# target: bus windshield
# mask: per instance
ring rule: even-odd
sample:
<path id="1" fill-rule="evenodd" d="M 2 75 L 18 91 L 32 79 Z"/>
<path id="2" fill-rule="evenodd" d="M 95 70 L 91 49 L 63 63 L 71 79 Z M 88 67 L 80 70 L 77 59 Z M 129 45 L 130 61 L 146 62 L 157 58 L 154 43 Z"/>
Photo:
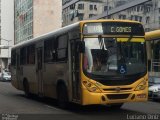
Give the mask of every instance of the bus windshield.
<path id="1" fill-rule="evenodd" d="M 83 65 L 84 71 L 88 73 L 88 74 L 99 75 L 111 76 L 120 75 L 132 75 L 140 73 L 144 73 L 146 71 L 145 44 L 144 42 L 132 42 L 135 38 L 131 38 L 132 40 L 131 42 L 128 37 L 128 41 L 123 42 L 117 41 L 117 38 L 84 38 L 85 44 L 85 53 L 83 59 Z"/>

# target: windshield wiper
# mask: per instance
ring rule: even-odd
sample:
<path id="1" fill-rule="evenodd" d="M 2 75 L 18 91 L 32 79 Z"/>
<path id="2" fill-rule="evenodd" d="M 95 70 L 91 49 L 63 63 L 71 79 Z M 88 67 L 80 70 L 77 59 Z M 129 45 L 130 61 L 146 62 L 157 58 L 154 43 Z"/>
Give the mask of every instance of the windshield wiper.
<path id="1" fill-rule="evenodd" d="M 105 46 L 102 38 L 102 35 L 98 35 L 99 45 L 100 43 L 100 49 L 105 50 Z"/>
<path id="2" fill-rule="evenodd" d="M 133 35 L 130 35 L 130 36 L 127 41 L 127 47 L 128 51 L 127 54 L 128 52 L 128 57 L 129 59 L 128 60 L 132 59 L 131 58 L 131 53 L 130 55 L 131 49 L 131 43 L 130 45 L 131 41 L 132 37 L 133 39 Z"/>

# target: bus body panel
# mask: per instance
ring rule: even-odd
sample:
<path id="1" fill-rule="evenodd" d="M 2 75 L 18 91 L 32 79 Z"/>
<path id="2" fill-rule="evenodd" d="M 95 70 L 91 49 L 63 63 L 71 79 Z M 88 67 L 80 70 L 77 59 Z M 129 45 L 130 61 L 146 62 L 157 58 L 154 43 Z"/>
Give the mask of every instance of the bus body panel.
<path id="1" fill-rule="evenodd" d="M 67 74 L 68 70 L 67 72 L 68 65 L 65 63 L 47 63 L 49 64 L 45 64 L 45 69 L 43 74 L 44 86 L 44 92 L 45 96 L 48 96 L 53 98 L 57 98 L 56 95 L 57 95 L 56 90 L 57 92 L 56 88 L 57 90 L 57 84 L 58 80 L 62 80 L 65 81 L 66 84 L 68 84 L 68 72 Z"/>
<path id="2" fill-rule="evenodd" d="M 36 79 L 36 73 L 35 75 L 36 72 L 35 65 L 30 65 L 28 66 L 23 66 L 22 68 L 23 74 L 23 78 L 20 80 L 23 81 L 25 79 L 27 79 L 29 84 L 30 90 L 31 93 L 35 94 L 39 93 L 37 91 L 38 87 Z"/>
<path id="3" fill-rule="evenodd" d="M 15 67 L 11 67 L 11 72 L 12 70 L 11 77 L 12 75 L 12 80 L 11 84 L 17 89 L 19 89 L 19 87 L 16 76 L 17 72 L 16 74 L 16 68 Z"/>

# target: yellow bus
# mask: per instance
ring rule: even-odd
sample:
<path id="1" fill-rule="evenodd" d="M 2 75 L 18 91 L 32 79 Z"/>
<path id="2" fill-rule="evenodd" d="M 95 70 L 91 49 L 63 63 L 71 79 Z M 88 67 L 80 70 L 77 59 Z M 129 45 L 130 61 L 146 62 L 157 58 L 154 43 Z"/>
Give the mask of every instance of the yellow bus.
<path id="1" fill-rule="evenodd" d="M 160 71 L 160 30 L 156 30 L 148 32 L 145 33 L 146 43 L 147 49 L 148 63 L 149 63 L 148 66 L 149 70 L 151 74 L 151 76 L 158 76 Z"/>
<path id="2" fill-rule="evenodd" d="M 145 42 L 145 35 L 143 27 L 140 22 L 125 20 L 87 20 L 85 21 L 81 21 L 33 39 L 24 42 L 14 46 L 12 49 L 11 62 L 12 85 L 18 89 L 24 91 L 26 95 L 35 94 L 41 96 L 45 96 L 57 99 L 60 106 L 65 107 L 68 102 L 76 103 L 82 105 L 86 105 L 103 104 L 112 105 L 119 107 L 126 102 L 130 102 L 147 101 L 148 97 L 148 81 L 147 64 Z"/>
<path id="3" fill-rule="evenodd" d="M 155 30 L 153 31 L 147 32 L 145 33 L 145 37 L 147 41 L 160 39 L 160 30 Z"/>

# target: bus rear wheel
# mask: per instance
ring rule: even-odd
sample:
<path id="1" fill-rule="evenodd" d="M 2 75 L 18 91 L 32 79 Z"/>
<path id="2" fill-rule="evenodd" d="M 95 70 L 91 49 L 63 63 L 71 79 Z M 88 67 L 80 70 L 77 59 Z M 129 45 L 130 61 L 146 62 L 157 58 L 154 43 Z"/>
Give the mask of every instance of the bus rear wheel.
<path id="1" fill-rule="evenodd" d="M 69 101 L 68 100 L 68 95 L 66 87 L 63 85 L 59 85 L 57 90 L 57 94 L 58 104 L 60 108 L 66 109 L 68 106 Z"/>

